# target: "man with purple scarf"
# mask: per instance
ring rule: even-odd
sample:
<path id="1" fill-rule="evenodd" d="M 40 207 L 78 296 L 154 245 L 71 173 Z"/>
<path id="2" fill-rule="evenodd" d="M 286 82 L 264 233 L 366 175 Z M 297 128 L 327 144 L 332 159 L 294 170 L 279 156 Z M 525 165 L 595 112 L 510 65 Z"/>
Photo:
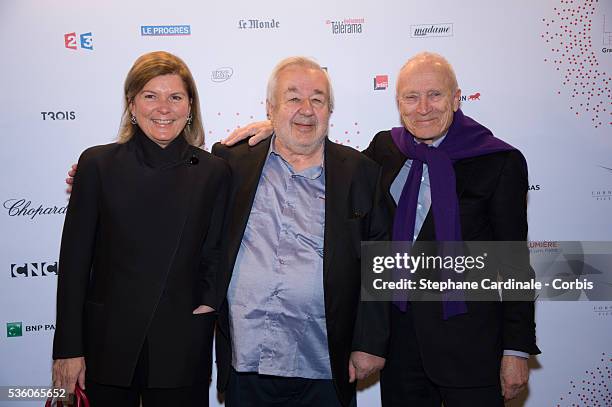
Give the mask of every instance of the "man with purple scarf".
<path id="1" fill-rule="evenodd" d="M 452 67 L 442 56 L 430 53 L 421 53 L 408 60 L 400 71 L 397 83 L 397 104 L 404 127 L 378 133 L 364 152 L 382 166 L 382 189 L 389 192 L 388 201 L 394 214 L 393 241 L 525 241 L 527 237 L 526 201 L 528 188 L 527 167 L 523 155 L 513 147 L 494 137 L 488 129 L 463 114 L 459 107 L 461 94 Z M 394 301 L 391 312 L 391 338 L 387 362 L 381 378 L 381 387 L 383 406 L 476 406 L 503 406 L 505 400 L 514 399 L 526 386 L 529 373 L 527 362 L 529 355 L 541 353 L 535 343 L 534 307 L 532 302 L 418 302 Z M 501 257 L 499 266 L 501 273 L 516 266 L 511 259 Z M 524 276 L 533 273 L 530 269 L 519 271 Z"/>
<path id="2" fill-rule="evenodd" d="M 386 192 L 389 208 L 394 214 L 393 239 L 399 241 L 525 241 L 527 237 L 527 167 L 524 157 L 517 149 L 494 137 L 488 129 L 463 114 L 459 108 L 461 92 L 451 65 L 440 55 L 424 52 L 409 59 L 400 71 L 397 83 L 397 105 L 404 126 L 377 133 L 364 153 L 382 166 L 381 188 Z M 386 366 L 381 375 L 382 403 L 384 407 L 408 406 L 425 407 L 502 406 L 525 389 L 529 377 L 528 357 L 540 353 L 535 341 L 534 302 L 408 302 L 401 299 L 391 305 L 391 337 Z M 224 142 L 230 144 L 253 134 L 248 144 L 253 145 L 271 134 L 269 122 L 258 122 L 236 131 Z M 516 266 L 508 257 L 499 263 L 501 273 Z M 528 270 L 519 271 L 524 276 L 533 273 L 526 262 Z"/>

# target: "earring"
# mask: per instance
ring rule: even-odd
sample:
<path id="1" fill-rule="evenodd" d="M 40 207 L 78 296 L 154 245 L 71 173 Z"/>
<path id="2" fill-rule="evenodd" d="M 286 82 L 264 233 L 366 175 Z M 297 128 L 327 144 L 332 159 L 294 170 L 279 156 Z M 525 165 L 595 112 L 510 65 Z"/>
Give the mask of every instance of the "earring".
<path id="1" fill-rule="evenodd" d="M 132 113 L 130 120 L 130 122 L 134 125 L 138 124 L 137 123 L 137 119 L 136 118 Z"/>
<path id="2" fill-rule="evenodd" d="M 190 125 L 192 124 L 192 118 L 193 118 L 191 113 L 190 113 L 187 118 L 187 123 L 185 124 Z"/>

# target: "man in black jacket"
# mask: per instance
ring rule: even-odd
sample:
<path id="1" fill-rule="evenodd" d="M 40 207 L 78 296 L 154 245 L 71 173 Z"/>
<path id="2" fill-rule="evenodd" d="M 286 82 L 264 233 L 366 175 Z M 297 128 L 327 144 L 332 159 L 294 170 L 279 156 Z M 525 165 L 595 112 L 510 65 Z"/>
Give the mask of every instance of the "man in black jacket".
<path id="1" fill-rule="evenodd" d="M 355 403 L 355 381 L 383 368 L 388 336 L 388 305 L 384 303 L 360 303 L 360 241 L 388 239 L 389 215 L 377 193 L 380 166 L 353 149 L 333 143 L 327 139 L 328 123 L 333 107 L 331 86 L 325 71 L 313 61 L 301 56 L 282 60 L 272 73 L 268 87 L 267 110 L 273 125 L 275 137 L 252 148 L 245 142 L 231 148 L 216 143 L 212 153 L 227 160 L 232 172 L 231 197 L 229 223 L 226 227 L 228 274 L 220 279 L 219 293 L 228 292 L 227 298 L 219 306 L 219 332 L 217 336 L 218 388 L 226 393 L 227 407 L 287 405 L 296 406 L 347 406 Z"/>
<path id="2" fill-rule="evenodd" d="M 382 166 L 381 189 L 394 216 L 393 240 L 420 240 L 526 241 L 527 236 L 526 197 L 528 185 L 526 163 L 520 152 L 496 138 L 485 128 L 459 111 L 461 92 L 451 65 L 438 54 L 422 53 L 410 59 L 400 71 L 397 84 L 397 104 L 404 127 L 378 133 L 364 153 Z M 382 373 L 381 386 L 383 406 L 474 406 L 502 406 L 504 401 L 516 397 L 526 386 L 529 372 L 527 362 L 529 355 L 540 353 L 535 343 L 534 307 L 532 302 L 488 302 L 456 303 L 400 301 L 391 308 L 391 338 L 386 366 Z M 261 122 L 243 128 L 231 135 L 226 144 L 254 134 L 248 142 L 253 145 L 270 134 L 269 123 Z M 500 265 L 502 275 L 516 268 L 512 258 L 505 258 Z M 527 266 L 522 275 L 529 275 L 533 271 Z"/>

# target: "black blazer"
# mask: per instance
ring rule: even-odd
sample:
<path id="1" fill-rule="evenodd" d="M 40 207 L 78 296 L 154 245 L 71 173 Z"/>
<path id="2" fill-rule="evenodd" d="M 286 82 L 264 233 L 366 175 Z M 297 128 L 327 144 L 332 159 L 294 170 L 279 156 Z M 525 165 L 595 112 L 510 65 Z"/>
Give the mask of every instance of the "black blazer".
<path id="1" fill-rule="evenodd" d="M 143 343 L 147 339 L 149 354 L 149 387 L 179 387 L 209 380 L 215 314 L 192 315 L 192 311 L 200 304 L 216 305 L 216 274 L 222 260 L 220 252 L 221 234 L 230 173 L 226 163 L 204 151 L 187 144 L 182 136 L 165 149 L 174 149 L 174 159 L 168 162 L 159 158 L 144 135 L 138 134 L 125 144 L 113 144 L 89 148 L 81 155 L 64 225 L 58 273 L 57 320 L 53 351 L 53 359 L 86 356 L 86 375 L 92 380 L 106 385 L 129 386 Z"/>
<path id="2" fill-rule="evenodd" d="M 348 364 L 351 351 L 358 350 L 385 357 L 388 338 L 388 305 L 384 303 L 360 303 L 360 241 L 365 240 L 386 240 L 388 236 L 390 218 L 378 193 L 379 166 L 356 150 L 326 140 L 324 157 L 326 189 L 323 273 L 325 296 L 326 323 L 333 379 L 341 401 L 347 406 L 354 395 L 355 386 L 348 381 Z M 232 172 L 231 200 L 227 227 L 227 273 L 219 279 L 219 292 L 226 292 L 254 199 L 259 180 L 271 144 L 269 139 L 251 147 L 244 141 L 231 148 L 217 144 L 213 148 L 213 153 L 225 159 L 230 165 Z M 227 303 L 224 299 L 220 306 L 218 332 L 216 337 L 219 391 L 224 391 L 227 385 L 231 363 L 231 350 Z"/>
<path id="3" fill-rule="evenodd" d="M 442 317 L 442 304 L 438 302 L 412 302 L 411 307 L 424 368 L 431 379 L 437 384 L 443 386 L 482 386 L 498 384 L 501 358 L 504 349 L 521 351 L 530 354 L 539 354 L 535 339 L 534 306 L 532 302 L 506 302 L 467 302 L 468 313 L 451 318 L 445 321 Z M 463 241 L 525 241 L 527 237 L 527 202 L 528 180 L 523 156 L 517 149 L 457 161 L 454 165 Z M 389 130 L 376 134 L 364 153 L 382 166 L 381 188 L 386 199 L 388 209 L 394 214 L 397 206 L 390 193 L 390 186 L 407 159 L 393 143 Z M 435 241 L 434 220 L 430 210 L 416 241 Z M 517 260 L 506 256 L 498 259 L 501 271 L 512 274 Z M 528 270 L 520 270 L 521 277 L 532 274 L 533 270 L 527 264 Z M 524 252 L 519 256 L 529 256 Z"/>

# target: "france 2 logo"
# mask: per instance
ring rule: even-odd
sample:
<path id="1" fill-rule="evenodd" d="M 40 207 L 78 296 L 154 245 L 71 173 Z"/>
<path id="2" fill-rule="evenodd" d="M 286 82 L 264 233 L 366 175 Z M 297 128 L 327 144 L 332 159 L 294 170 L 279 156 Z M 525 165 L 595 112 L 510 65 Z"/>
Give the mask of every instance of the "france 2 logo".
<path id="1" fill-rule="evenodd" d="M 84 33 L 79 35 L 80 45 L 80 49 L 93 50 L 93 37 L 92 32 L 87 32 L 89 33 Z M 77 50 L 77 36 L 76 32 L 73 32 L 64 34 L 65 48 L 75 50 Z"/>

